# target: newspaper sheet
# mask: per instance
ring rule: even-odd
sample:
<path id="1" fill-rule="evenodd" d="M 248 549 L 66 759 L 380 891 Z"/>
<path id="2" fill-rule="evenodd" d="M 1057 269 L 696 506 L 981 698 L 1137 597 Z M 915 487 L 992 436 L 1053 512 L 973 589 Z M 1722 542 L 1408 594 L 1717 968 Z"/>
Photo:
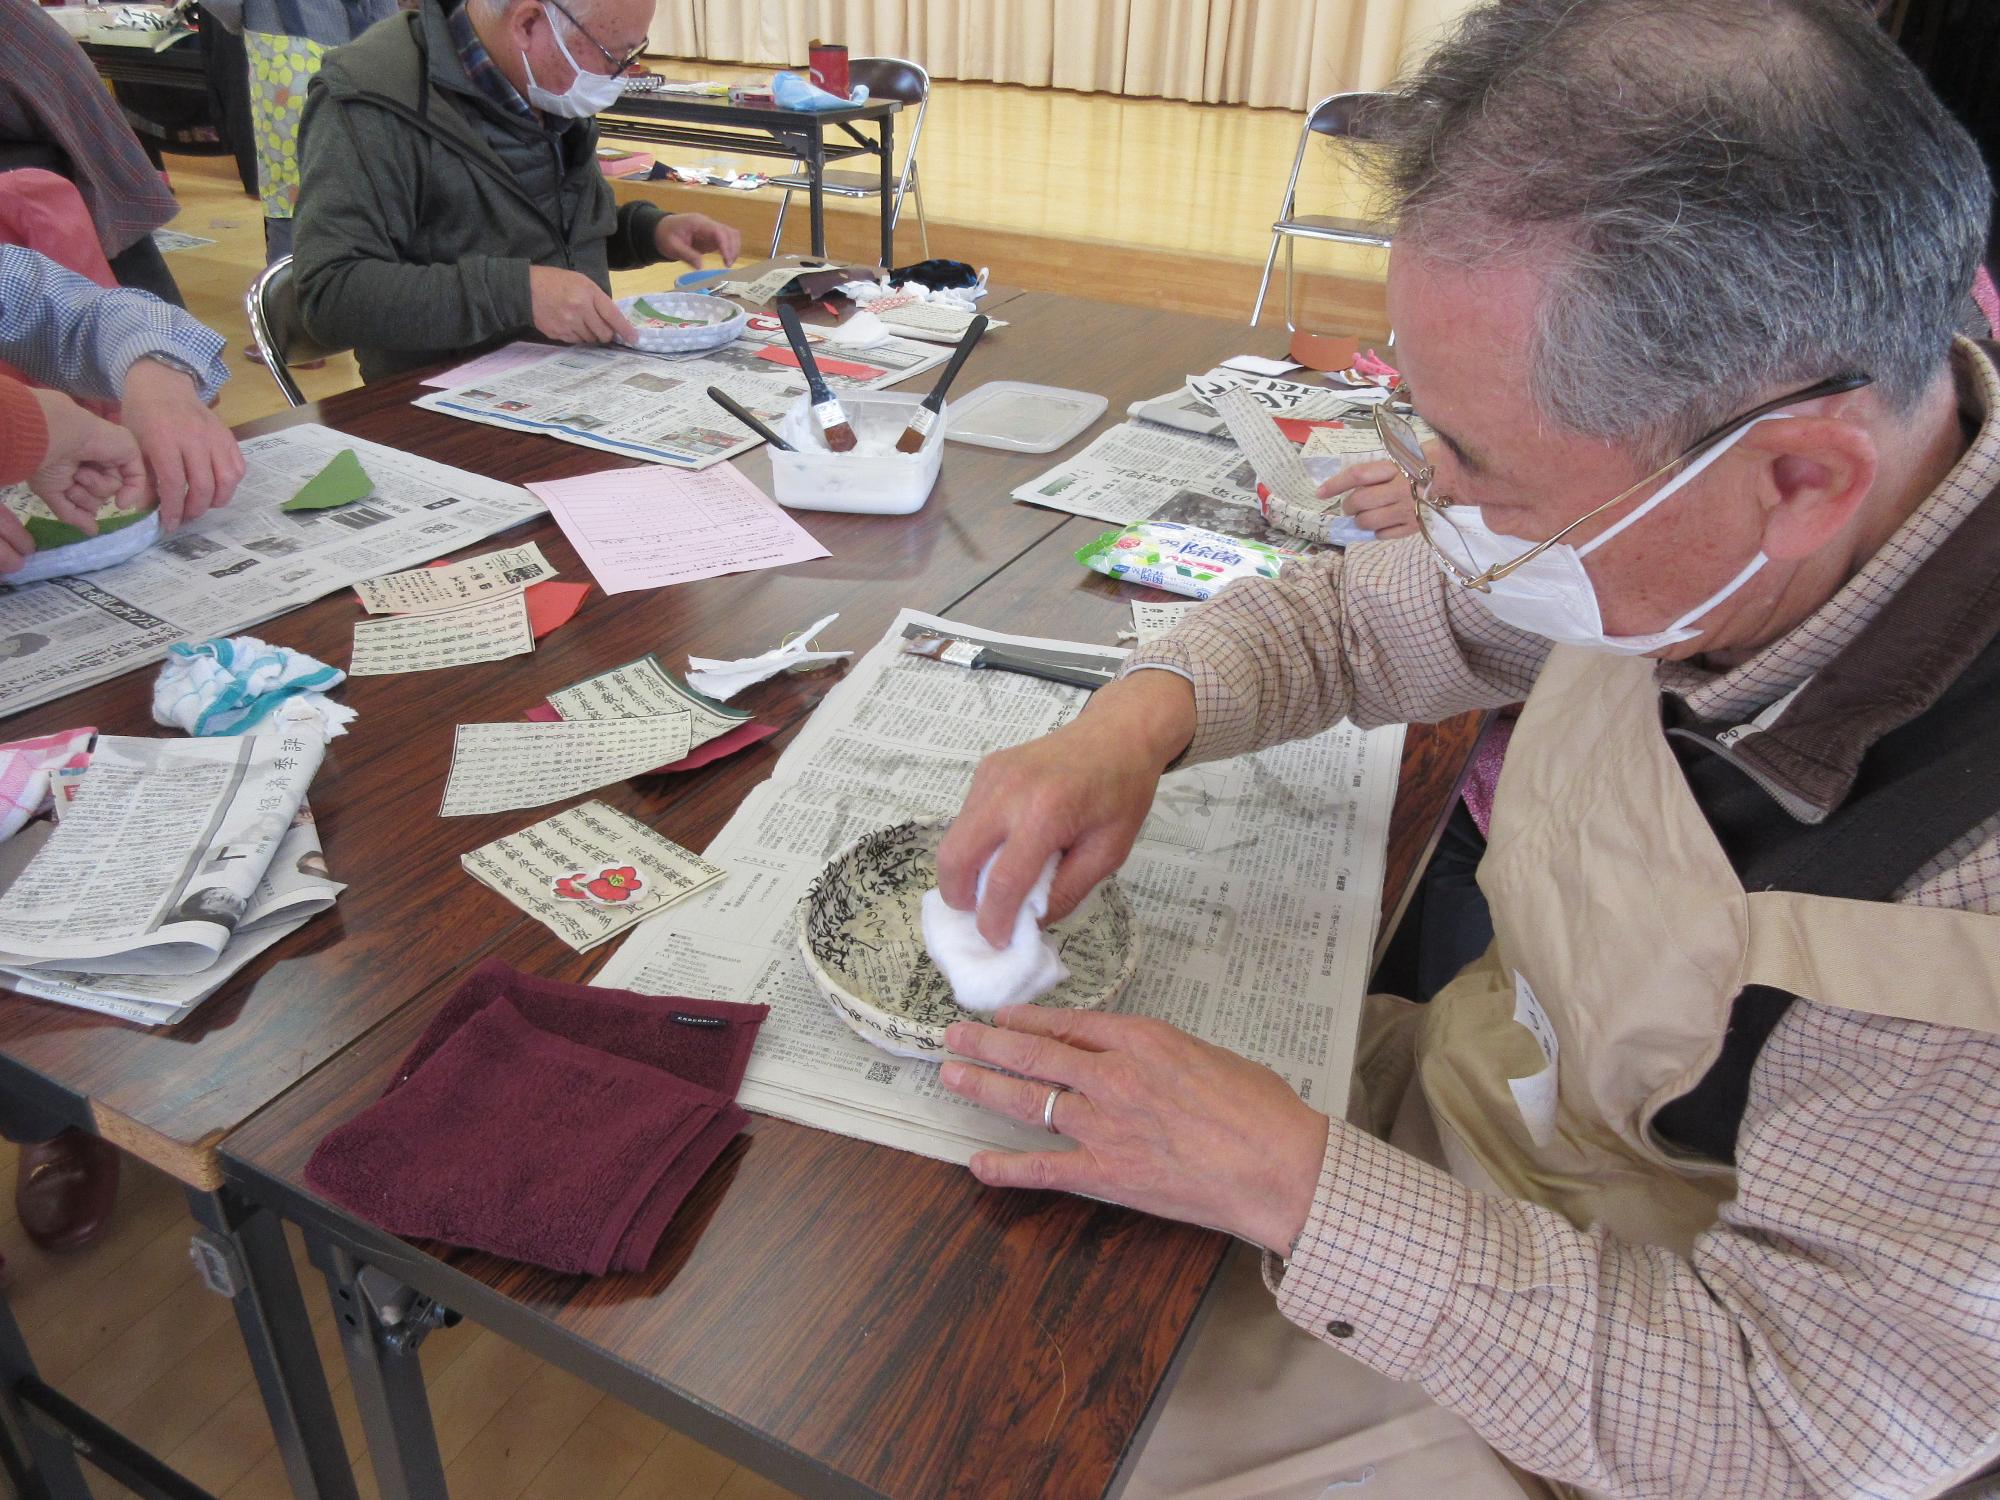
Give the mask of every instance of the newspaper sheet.
<path id="1" fill-rule="evenodd" d="M 410 569 L 360 583 L 355 590 L 368 613 L 410 614 L 441 610 L 516 591 L 555 577 L 558 570 L 546 560 L 536 543 L 531 542 L 442 566 Z"/>
<path id="2" fill-rule="evenodd" d="M 955 814 L 981 754 L 1052 731 L 1083 706 L 1084 691 L 1011 673 L 974 673 L 901 653 L 904 640 L 923 631 L 1044 652 L 1100 667 L 1120 660 L 1117 650 L 981 631 L 909 609 L 816 711 L 767 782 L 751 793 L 707 852 L 731 874 L 728 883 L 639 926 L 597 977 L 599 985 L 770 1004 L 740 1099 L 750 1109 L 959 1163 L 987 1145 L 1046 1149 L 1051 1138 L 955 1099 L 939 1087 L 936 1063 L 898 1059 L 871 1048 L 846 1028 L 812 984 L 799 954 L 795 906 L 826 861 L 860 834 L 907 817 Z M 1314 1106 L 1339 1114 L 1344 1104 L 1379 903 L 1403 730 L 1338 727 L 1311 740 L 1167 776 L 1121 880 L 1142 921 L 1141 971 L 1119 1008 L 1158 1017 L 1272 1066 Z"/>
<path id="3" fill-rule="evenodd" d="M 1188 614 L 1199 607 L 1199 602 L 1169 603 L 1156 603 L 1135 600 L 1131 606 L 1134 633 L 1139 644 L 1145 644 L 1170 634 Z"/>
<path id="4" fill-rule="evenodd" d="M 541 806 L 584 794 L 685 758 L 691 748 L 692 714 L 684 711 L 647 717 L 567 721 L 458 724 L 440 815 L 447 817 L 490 813 Z"/>
<path id="5" fill-rule="evenodd" d="M 432 612 L 359 621 L 355 624 L 348 675 L 357 677 L 433 670 L 482 663 L 533 651 L 534 639 L 524 591 L 517 590 L 503 595 Z"/>
<path id="6" fill-rule="evenodd" d="M 1241 452 L 1229 440 L 1191 434 L 1144 422 L 1125 422 L 1102 433 L 1083 452 L 1011 493 L 1015 500 L 1123 525 L 1152 517 L 1167 502 L 1186 491 L 1256 510 L 1255 475 Z"/>
<path id="7" fill-rule="evenodd" d="M 627 457 L 700 470 L 761 443 L 706 396 L 707 386 L 718 385 L 762 420 L 774 424 L 805 390 L 804 377 L 789 359 L 783 333 L 774 326 L 770 330 L 752 329 L 727 347 L 675 357 L 601 346 L 554 350 L 536 362 L 479 382 L 420 397 L 415 405 L 491 425 L 542 434 Z M 835 390 L 884 388 L 943 363 L 950 350 L 893 336 L 883 344 L 858 351 L 839 349 L 824 373 Z"/>
<path id="8" fill-rule="evenodd" d="M 538 515 L 544 507 L 525 490 L 314 425 L 301 424 L 243 441 L 248 471 L 232 503 L 190 522 L 134 559 L 97 573 L 0 590 L 0 716 L 11 714 L 163 658 L 170 643 L 238 633 L 286 611 L 383 573 L 419 564 Z M 278 507 L 344 449 L 353 449 L 377 484 L 373 497 L 337 509 L 284 513 Z"/>
<path id="9" fill-rule="evenodd" d="M 1132 403 L 1127 414 L 1135 418 L 1206 436 L 1227 436 L 1226 426 L 1213 404 L 1215 396 L 1232 389 L 1248 389 L 1271 416 L 1314 421 L 1337 420 L 1367 424 L 1369 407 L 1386 394 L 1375 388 L 1355 389 L 1312 386 L 1293 381 L 1273 379 L 1230 368 L 1225 363 L 1200 376 L 1190 376 L 1181 388 L 1152 399 Z"/>
<path id="10" fill-rule="evenodd" d="M 328 879 L 309 815 L 299 815 L 325 747 L 310 710 L 301 706 L 263 732 L 235 737 L 168 739 L 98 736 L 87 773 L 75 783 L 53 835 L 0 897 L 0 962 L 14 967 L 142 975 L 191 975 L 213 967 L 234 935 L 265 923 L 300 919 L 329 907 L 340 887 Z"/>
<path id="11" fill-rule="evenodd" d="M 637 719 L 685 712 L 690 717 L 692 746 L 698 746 L 742 726 L 751 716 L 747 711 L 727 709 L 693 692 L 666 670 L 652 653 L 576 683 L 549 695 L 547 702 L 563 721 Z"/>
<path id="12" fill-rule="evenodd" d="M 631 928 L 648 915 L 724 879 L 726 872 L 609 805 L 593 799 L 460 856 L 463 868 L 473 877 L 546 926 L 578 952 L 587 951 Z"/>

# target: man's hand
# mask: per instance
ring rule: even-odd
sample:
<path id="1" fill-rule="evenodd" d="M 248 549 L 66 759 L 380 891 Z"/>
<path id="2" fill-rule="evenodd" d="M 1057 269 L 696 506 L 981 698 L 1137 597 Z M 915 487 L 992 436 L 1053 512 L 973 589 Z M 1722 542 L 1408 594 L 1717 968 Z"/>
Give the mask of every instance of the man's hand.
<path id="1" fill-rule="evenodd" d="M 593 280 L 579 272 L 555 267 L 533 266 L 529 269 L 533 323 L 537 330 L 552 341 L 570 344 L 604 344 L 635 337 L 637 332 L 612 299 Z"/>
<path id="2" fill-rule="evenodd" d="M 65 395 L 37 388 L 32 393 L 42 410 L 48 433 L 48 452 L 27 483 L 58 518 L 94 535 L 100 502 L 111 498 L 129 509 L 144 499 L 145 473 L 134 434 L 85 410 Z M 4 566 L 17 568 L 34 546 L 17 524 L 5 540 L 20 553 Z"/>
<path id="3" fill-rule="evenodd" d="M 718 253 L 725 265 L 733 264 L 739 252 L 741 239 L 739 231 L 703 215 L 690 213 L 668 216 L 659 222 L 656 232 L 656 248 L 663 259 L 680 260 L 699 270 L 703 265 L 705 253 Z"/>
<path id="4" fill-rule="evenodd" d="M 186 373 L 151 358 L 141 358 L 125 373 L 119 418 L 137 440 L 159 509 L 161 527 L 169 531 L 217 506 L 228 504 L 245 472 L 245 463 L 235 438 L 212 409 L 202 401 L 195 381 Z"/>
<path id="5" fill-rule="evenodd" d="M 987 756 L 978 767 L 968 797 L 939 848 L 940 891 L 948 904 L 961 911 L 974 909 L 978 874 L 989 856 L 1000 848 L 979 911 L 979 930 L 996 948 L 1008 945 L 1018 909 L 1053 853 L 1065 852 L 1051 890 L 1049 920 L 1060 920 L 1125 859 L 1151 806 L 1162 770 L 1186 745 L 1194 732 L 1194 698 L 1187 680 L 1166 671 L 1143 671 L 1100 689 L 1080 717 L 1044 738 Z"/>
<path id="6" fill-rule="evenodd" d="M 1077 1142 L 1076 1150 L 1025 1153 L 981 1152 L 970 1161 L 973 1174 L 988 1185 L 1074 1191 L 1167 1218 L 1218 1228 L 1284 1256 L 1304 1227 L 1315 1194 L 1329 1129 L 1329 1118 L 1303 1103 L 1275 1072 L 1150 1018 L 1019 1005 L 997 1012 L 997 1027 L 958 1021 L 945 1032 L 949 1049 L 993 1068 L 946 1062 L 940 1078 L 947 1088 L 998 1113 L 1029 1123 L 1041 1123 L 1051 1085 L 1065 1087 L 1052 1112 L 1055 1129 Z"/>
<path id="7" fill-rule="evenodd" d="M 1322 484 L 1317 492 L 1322 499 L 1347 495 L 1346 514 L 1361 526 L 1373 532 L 1377 540 L 1387 540 L 1416 533 L 1415 505 L 1407 481 L 1394 463 L 1385 459 L 1366 461 L 1345 467 Z"/>

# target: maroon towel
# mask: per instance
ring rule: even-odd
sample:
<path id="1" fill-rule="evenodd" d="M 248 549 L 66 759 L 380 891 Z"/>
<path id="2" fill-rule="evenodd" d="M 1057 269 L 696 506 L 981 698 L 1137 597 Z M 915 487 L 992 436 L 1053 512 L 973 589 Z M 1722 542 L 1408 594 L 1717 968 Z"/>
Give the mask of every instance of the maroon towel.
<path id="1" fill-rule="evenodd" d="M 740 1087 L 757 1031 L 768 1014 L 767 1006 L 644 995 L 636 992 L 563 983 L 520 973 L 496 959 L 480 965 L 439 1012 L 405 1059 L 389 1091 L 399 1087 L 468 1018 L 500 997 L 508 999 L 531 1025 L 591 1048 L 642 1063 L 733 1099 Z"/>
<path id="2" fill-rule="evenodd" d="M 320 1142 L 305 1173 L 313 1188 L 392 1232 L 486 1250 L 563 1271 L 644 1270 L 678 1207 L 749 1117 L 732 1102 L 766 1007 L 648 996 L 540 980 L 493 962 L 480 966 L 432 1021 L 379 1101 Z"/>

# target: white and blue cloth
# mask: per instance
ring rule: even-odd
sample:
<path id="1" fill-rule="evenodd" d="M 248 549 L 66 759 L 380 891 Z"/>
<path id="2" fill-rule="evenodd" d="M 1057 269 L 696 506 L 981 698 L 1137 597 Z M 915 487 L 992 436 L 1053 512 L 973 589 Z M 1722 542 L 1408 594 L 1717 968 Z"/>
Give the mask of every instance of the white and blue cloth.
<path id="1" fill-rule="evenodd" d="M 199 736 L 235 735 L 254 728 L 285 702 L 296 698 L 319 715 L 327 740 L 341 734 L 356 712 L 323 696 L 346 678 L 344 673 L 302 653 L 247 636 L 172 644 L 155 685 L 153 709 L 156 722 Z"/>

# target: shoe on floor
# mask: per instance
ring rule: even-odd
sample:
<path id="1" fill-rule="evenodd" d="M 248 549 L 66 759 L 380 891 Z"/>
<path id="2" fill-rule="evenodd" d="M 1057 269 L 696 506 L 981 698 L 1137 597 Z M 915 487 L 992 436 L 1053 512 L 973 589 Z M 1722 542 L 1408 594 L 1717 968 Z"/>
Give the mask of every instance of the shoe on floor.
<path id="1" fill-rule="evenodd" d="M 48 1252 L 80 1249 L 101 1237 L 108 1225 L 116 1195 L 119 1170 L 118 1151 L 96 1137 L 71 1128 L 47 1142 L 23 1144 L 20 1148 L 15 1203 L 22 1228 L 32 1243 Z"/>

